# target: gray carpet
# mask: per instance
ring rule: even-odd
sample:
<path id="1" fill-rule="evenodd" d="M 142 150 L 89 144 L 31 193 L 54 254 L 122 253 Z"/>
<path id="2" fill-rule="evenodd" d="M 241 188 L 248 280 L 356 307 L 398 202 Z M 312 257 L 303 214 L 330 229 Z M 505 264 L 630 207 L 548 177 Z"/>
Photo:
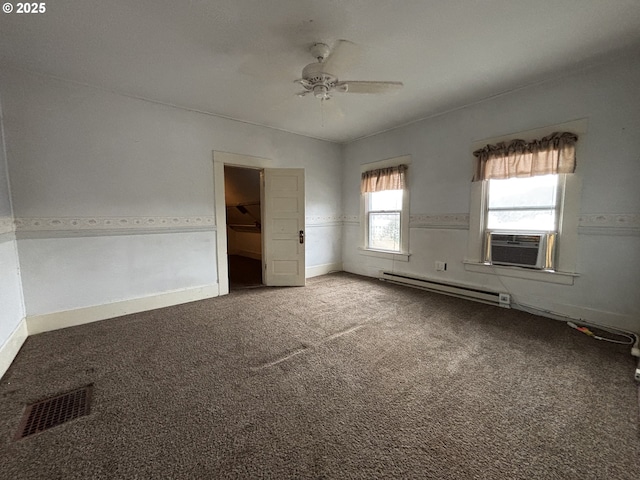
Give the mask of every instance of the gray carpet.
<path id="1" fill-rule="evenodd" d="M 0 384 L 0 477 L 8 479 L 193 478 L 275 478 L 592 479 L 640 479 L 640 443 L 637 390 L 632 378 L 634 363 L 628 348 L 594 341 L 559 322 L 516 311 L 502 309 L 342 273 L 311 279 L 306 288 L 262 288 L 241 290 L 225 296 L 30 337 Z M 11 442 L 25 404 L 90 383 L 94 384 L 92 414 L 17 442 Z"/>

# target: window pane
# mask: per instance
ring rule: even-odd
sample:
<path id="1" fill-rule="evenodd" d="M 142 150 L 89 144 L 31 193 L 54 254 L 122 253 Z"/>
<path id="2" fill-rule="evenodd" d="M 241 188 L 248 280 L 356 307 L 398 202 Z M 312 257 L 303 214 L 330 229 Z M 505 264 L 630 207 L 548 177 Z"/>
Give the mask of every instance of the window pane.
<path id="1" fill-rule="evenodd" d="M 385 190 L 387 191 L 373 192 L 369 193 L 370 196 L 369 211 L 392 210 L 402 210 L 402 198 L 403 190 Z"/>
<path id="2" fill-rule="evenodd" d="M 512 230 L 555 231 L 555 209 L 546 209 L 544 210 L 506 210 L 488 211 L 487 229 Z"/>
<path id="3" fill-rule="evenodd" d="M 372 213 L 369 213 L 369 237 L 368 248 L 393 251 L 400 251 L 400 212 L 386 213 Z"/>
<path id="4" fill-rule="evenodd" d="M 550 207 L 556 205 L 556 198 L 558 175 L 546 175 L 527 178 L 513 178 L 501 180 L 489 180 L 489 209 L 493 208 L 514 207 Z"/>

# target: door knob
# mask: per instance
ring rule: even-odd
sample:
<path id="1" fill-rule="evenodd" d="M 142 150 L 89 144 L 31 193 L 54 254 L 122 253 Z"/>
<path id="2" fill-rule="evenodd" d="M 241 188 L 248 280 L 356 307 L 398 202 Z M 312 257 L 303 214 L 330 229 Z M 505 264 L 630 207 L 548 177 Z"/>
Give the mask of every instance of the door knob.
<path id="1" fill-rule="evenodd" d="M 299 243 L 302 244 L 304 243 L 304 232 L 305 231 L 301 230 L 299 232 Z"/>

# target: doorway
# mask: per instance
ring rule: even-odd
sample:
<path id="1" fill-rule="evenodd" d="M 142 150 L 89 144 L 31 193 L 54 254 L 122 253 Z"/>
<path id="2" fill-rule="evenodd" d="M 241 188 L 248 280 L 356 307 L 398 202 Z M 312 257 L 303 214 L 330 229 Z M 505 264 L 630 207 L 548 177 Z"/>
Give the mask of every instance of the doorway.
<path id="1" fill-rule="evenodd" d="M 228 269 L 230 290 L 262 286 L 263 282 L 262 238 L 261 169 L 224 165 L 224 174 Z"/>
<path id="2" fill-rule="evenodd" d="M 216 266 L 218 282 L 218 295 L 225 295 L 229 293 L 229 264 L 228 245 L 227 206 L 225 188 L 225 167 L 234 167 L 256 171 L 260 174 L 260 214 L 261 272 L 262 284 L 269 286 L 304 286 L 306 277 L 305 255 L 306 247 L 305 224 L 305 207 L 304 168 L 273 168 L 272 161 L 263 158 L 218 151 L 213 151 L 214 175 L 214 194 L 216 225 Z M 250 215 L 241 212 L 243 222 L 247 220 L 252 223 L 242 223 L 242 225 L 253 225 L 254 236 L 257 225 Z M 245 257 L 256 259 L 255 248 L 252 256 L 245 253 L 249 249 L 244 249 Z M 240 211 L 231 201 L 229 205 L 233 209 Z"/>

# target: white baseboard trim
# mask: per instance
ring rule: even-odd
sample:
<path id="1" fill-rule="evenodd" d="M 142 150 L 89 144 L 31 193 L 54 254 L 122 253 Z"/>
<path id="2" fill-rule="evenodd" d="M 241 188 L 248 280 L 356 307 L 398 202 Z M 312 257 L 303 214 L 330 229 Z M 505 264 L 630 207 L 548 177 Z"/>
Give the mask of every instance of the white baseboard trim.
<path id="1" fill-rule="evenodd" d="M 552 298 L 530 297 L 516 293 L 512 293 L 511 308 L 566 322 L 570 318 L 579 324 L 580 320 L 589 324 L 640 334 L 640 322 L 637 317 L 631 314 L 624 314 L 575 305 L 554 302 Z M 378 276 L 379 267 L 374 271 L 374 267 L 364 267 L 360 264 L 352 263 L 344 263 L 344 271 L 355 274 L 374 278 Z M 485 287 L 478 284 L 478 288 L 484 289 Z"/>
<path id="2" fill-rule="evenodd" d="M 28 332 L 26 320 L 24 317 L 0 349 L 0 378 L 4 375 L 17 355 L 20 349 L 28 336 Z"/>
<path id="3" fill-rule="evenodd" d="M 218 283 L 194 288 L 172 291 L 156 295 L 106 304 L 87 307 L 71 310 L 27 317 L 26 322 L 27 330 L 29 335 L 75 326 L 125 315 L 195 301 L 218 296 L 219 292 Z"/>
<path id="4" fill-rule="evenodd" d="M 538 309 L 542 310 L 539 315 L 557 319 L 563 321 L 568 321 L 571 317 L 577 324 L 581 321 L 587 324 L 631 332 L 640 335 L 640 324 L 636 316 L 629 314 L 623 314 L 581 306 L 551 302 L 545 301 L 541 299 L 537 301 L 521 296 L 516 296 L 515 300 L 521 302 L 522 306 L 516 304 L 512 304 L 512 308 L 527 311 L 534 311 Z M 534 310 L 530 309 L 534 305 Z M 538 307 L 535 304 L 542 305 Z M 559 315 L 553 315 L 554 312 Z"/>
<path id="5" fill-rule="evenodd" d="M 363 263 L 349 262 L 343 264 L 343 270 L 346 272 L 369 277 L 378 278 L 380 270 L 387 268 L 392 268 L 392 261 L 384 260 L 380 264 L 369 266 Z"/>
<path id="6" fill-rule="evenodd" d="M 306 278 L 310 278 L 338 271 L 342 271 L 343 269 L 342 263 L 330 263 L 328 264 L 323 264 L 317 266 L 307 267 L 305 272 Z"/>

